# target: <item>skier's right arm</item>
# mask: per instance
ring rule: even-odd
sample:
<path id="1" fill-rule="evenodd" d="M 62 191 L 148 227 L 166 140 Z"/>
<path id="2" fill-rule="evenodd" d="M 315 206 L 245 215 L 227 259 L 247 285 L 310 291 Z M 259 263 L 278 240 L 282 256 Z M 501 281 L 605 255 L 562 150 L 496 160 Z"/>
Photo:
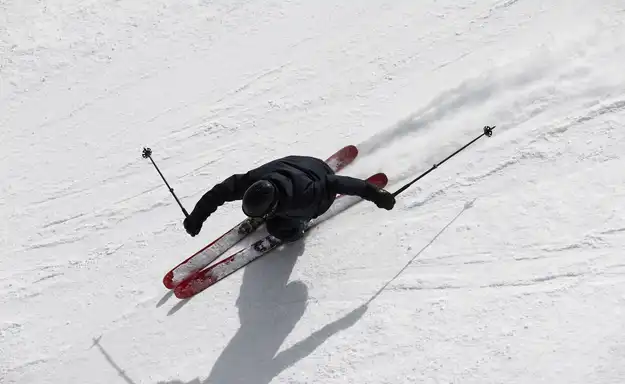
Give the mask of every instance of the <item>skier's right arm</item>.
<path id="1" fill-rule="evenodd" d="M 229 177 L 222 182 L 216 185 L 210 190 L 203 195 L 187 218 L 183 222 L 186 232 L 193 236 L 197 235 L 201 230 L 203 222 L 220 206 L 226 202 L 238 200 L 242 199 L 245 192 L 252 182 L 252 178 L 249 172 L 245 174 L 236 174 Z"/>

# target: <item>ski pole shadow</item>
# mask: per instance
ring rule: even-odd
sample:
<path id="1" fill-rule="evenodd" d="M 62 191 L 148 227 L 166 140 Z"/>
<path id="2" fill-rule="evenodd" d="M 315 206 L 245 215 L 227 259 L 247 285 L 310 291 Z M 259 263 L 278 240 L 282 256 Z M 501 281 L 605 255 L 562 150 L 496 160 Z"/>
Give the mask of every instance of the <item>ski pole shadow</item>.
<path id="1" fill-rule="evenodd" d="M 103 355 L 109 364 L 117 371 L 119 376 L 123 379 L 126 384 L 140 384 L 132 380 L 132 379 L 115 361 L 110 353 L 102 346 L 101 342 L 102 336 L 93 339 L 93 343 L 91 348 L 96 347 Z M 201 384 L 200 379 L 195 379 L 187 383 L 180 380 L 177 380 L 165 382 L 159 382 L 156 384 Z"/>
<path id="2" fill-rule="evenodd" d="M 381 288 L 367 301 L 365 305 L 369 304 L 382 294 L 390 285 L 394 281 L 412 264 L 417 257 L 418 257 L 428 248 L 457 220 L 468 210 L 472 208 L 474 204 L 477 199 L 471 201 L 466 203 L 461 211 L 453 218 L 416 254 L 412 258 L 402 269 Z"/>
<path id="3" fill-rule="evenodd" d="M 97 347 L 103 355 L 107 361 L 118 373 L 121 378 L 128 384 L 136 384 L 126 373 L 114 360 L 110 354 L 103 347 L 100 342 L 103 336 L 98 337 L 93 339 L 93 344 L 90 348 Z"/>

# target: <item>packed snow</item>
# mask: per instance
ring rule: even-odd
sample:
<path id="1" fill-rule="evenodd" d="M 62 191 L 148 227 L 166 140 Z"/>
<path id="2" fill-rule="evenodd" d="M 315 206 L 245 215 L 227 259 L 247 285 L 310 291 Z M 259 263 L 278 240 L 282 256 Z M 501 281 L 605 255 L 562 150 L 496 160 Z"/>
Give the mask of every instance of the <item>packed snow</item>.
<path id="1" fill-rule="evenodd" d="M 445 0 L 277 1 L 70 0 L 50 1 L 0 0 L 0 325 L 0 383 L 180 384 L 359 383 L 625 383 L 625 4 L 619 0 Z M 347 143 L 359 146 L 360 157 L 342 173 L 363 178 L 380 171 L 388 174 L 392 192 L 482 133 L 484 125 L 496 125 L 492 138 L 483 138 L 402 193 L 391 212 L 364 201 L 315 228 L 301 241 L 269 254 L 189 300 L 180 301 L 161 284 L 166 272 L 243 219 L 239 203 L 226 204 L 208 219 L 198 237 L 189 237 L 182 226 L 183 214 L 150 162 L 140 156 L 146 145 L 188 211 L 213 184 L 282 155 L 301 154 L 325 158 Z"/>

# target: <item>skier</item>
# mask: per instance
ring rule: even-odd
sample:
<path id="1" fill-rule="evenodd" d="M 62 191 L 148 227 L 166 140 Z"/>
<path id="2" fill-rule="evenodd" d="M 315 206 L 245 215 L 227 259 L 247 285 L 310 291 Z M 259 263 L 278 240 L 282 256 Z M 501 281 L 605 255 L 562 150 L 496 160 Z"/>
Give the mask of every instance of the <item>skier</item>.
<path id="1" fill-rule="evenodd" d="M 338 175 L 321 159 L 307 156 L 287 156 L 264 164 L 243 174 L 234 174 L 215 186 L 203 195 L 187 218 L 183 222 L 185 230 L 192 236 L 196 236 L 201 230 L 203 222 L 224 203 L 242 199 L 242 210 L 249 217 L 266 219 L 268 233 L 284 242 L 293 242 L 302 237 L 307 223 L 327 211 L 335 200 L 337 194 L 358 196 L 374 203 L 380 208 L 391 210 L 395 204 L 395 198 L 391 193 L 364 180 Z"/>

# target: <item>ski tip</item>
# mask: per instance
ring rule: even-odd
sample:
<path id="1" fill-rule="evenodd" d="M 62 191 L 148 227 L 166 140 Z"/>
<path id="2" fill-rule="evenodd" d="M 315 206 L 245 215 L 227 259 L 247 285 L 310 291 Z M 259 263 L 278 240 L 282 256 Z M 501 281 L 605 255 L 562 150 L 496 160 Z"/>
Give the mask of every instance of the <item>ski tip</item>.
<path id="1" fill-rule="evenodd" d="M 165 287 L 169 289 L 173 289 L 174 288 L 173 279 L 173 274 L 174 273 L 170 272 L 163 278 L 163 283 Z"/>

